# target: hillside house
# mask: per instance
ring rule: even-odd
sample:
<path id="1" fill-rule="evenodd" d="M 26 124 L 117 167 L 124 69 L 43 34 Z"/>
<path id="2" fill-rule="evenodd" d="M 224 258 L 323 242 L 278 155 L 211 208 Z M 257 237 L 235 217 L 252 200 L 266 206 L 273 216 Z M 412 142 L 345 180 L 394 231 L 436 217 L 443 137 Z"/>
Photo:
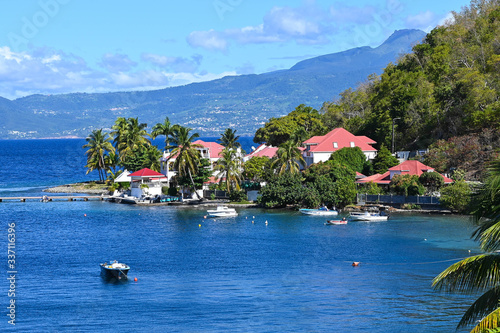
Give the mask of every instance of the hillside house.
<path id="1" fill-rule="evenodd" d="M 418 161 L 414 160 L 408 160 L 400 164 L 389 169 L 386 173 L 382 174 L 377 174 L 359 179 L 355 183 L 362 184 L 372 182 L 381 185 L 389 185 L 392 179 L 396 175 L 403 175 L 407 174 L 419 176 L 425 172 L 432 172 L 435 170 L 433 168 L 429 167 Z M 445 184 L 450 184 L 454 181 L 442 175 L 441 176 L 443 177 Z"/>
<path id="2" fill-rule="evenodd" d="M 315 163 L 327 161 L 330 157 L 332 153 L 340 149 L 348 147 L 359 147 L 368 159 L 371 160 L 375 158 L 378 150 L 371 146 L 377 142 L 365 136 L 356 136 L 342 128 L 337 128 L 323 136 L 315 136 L 307 140 L 303 143 L 305 147 L 303 155 L 307 167 Z"/>

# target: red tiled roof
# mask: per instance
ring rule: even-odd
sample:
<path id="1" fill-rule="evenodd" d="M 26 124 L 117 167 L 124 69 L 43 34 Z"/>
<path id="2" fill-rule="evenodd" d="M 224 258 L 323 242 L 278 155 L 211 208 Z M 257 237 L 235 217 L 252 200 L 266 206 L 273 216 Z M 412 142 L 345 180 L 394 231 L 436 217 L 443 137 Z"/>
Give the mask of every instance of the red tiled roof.
<path id="1" fill-rule="evenodd" d="M 161 173 L 157 172 L 147 168 L 146 168 L 139 170 L 129 175 L 129 177 L 164 177 L 166 176 Z"/>
<path id="2" fill-rule="evenodd" d="M 420 175 L 425 172 L 430 172 L 434 171 L 434 169 L 425 165 L 422 163 L 418 161 L 414 160 L 407 160 L 400 164 L 391 168 L 389 168 L 389 171 L 400 171 L 401 174 L 409 174 L 421 176 Z"/>
<path id="3" fill-rule="evenodd" d="M 209 149 L 210 154 L 210 158 L 219 158 L 222 151 L 225 147 L 215 142 L 205 142 L 201 140 L 197 140 L 192 143 L 193 144 L 197 144 Z"/>
<path id="4" fill-rule="evenodd" d="M 389 184 L 390 182 L 390 171 L 385 172 L 387 173 L 381 174 L 377 174 L 360 179 L 355 182 L 357 183 L 366 183 L 373 182 L 377 184 Z"/>
<path id="5" fill-rule="evenodd" d="M 327 134 L 323 136 L 314 136 L 303 143 L 310 146 L 309 152 L 333 152 L 339 149 L 347 147 L 351 147 L 351 142 L 354 142 L 355 146 L 360 148 L 363 151 L 378 151 L 369 144 L 377 143 L 369 138 L 365 136 L 356 136 L 346 130 L 342 128 L 336 128 Z M 337 144 L 337 148 L 334 147 L 334 142 L 338 143 Z"/>
<path id="6" fill-rule="evenodd" d="M 404 175 L 406 174 L 415 175 L 419 176 L 425 172 L 431 172 L 435 170 L 418 161 L 414 160 L 408 160 L 396 166 L 392 167 L 385 173 L 381 175 L 377 174 L 357 180 L 356 183 L 364 183 L 373 182 L 379 184 L 389 184 L 391 180 L 390 178 L 391 170 L 393 174 L 400 174 Z M 445 184 L 449 184 L 454 181 L 442 175 Z"/>
<path id="7" fill-rule="evenodd" d="M 263 144 L 260 145 L 260 146 L 251 153 L 246 156 L 246 157 L 250 158 L 255 157 L 260 157 L 265 156 L 271 158 L 275 156 L 278 149 L 277 147 L 267 146 Z"/>

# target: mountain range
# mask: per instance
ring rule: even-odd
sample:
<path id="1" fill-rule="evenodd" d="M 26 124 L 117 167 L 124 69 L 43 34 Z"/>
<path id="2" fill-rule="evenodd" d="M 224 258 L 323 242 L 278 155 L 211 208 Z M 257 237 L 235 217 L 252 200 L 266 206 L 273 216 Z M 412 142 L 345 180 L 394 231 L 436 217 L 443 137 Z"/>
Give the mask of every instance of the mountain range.
<path id="1" fill-rule="evenodd" d="M 12 100 L 0 97 L 0 113 L 2 120 L 0 127 L 0 139 L 40 138 L 53 137 L 86 137 L 92 130 L 102 128 L 108 131 L 118 117 L 138 117 L 140 122 L 148 123 L 149 129 L 155 124 L 161 122 L 168 116 L 171 122 L 192 128 L 202 136 L 218 136 L 227 128 L 237 129 L 239 135 L 252 136 L 269 118 L 283 116 L 294 110 L 298 105 L 303 104 L 319 109 L 324 102 L 336 98 L 344 89 L 353 88 L 365 81 L 370 74 L 380 74 L 388 63 L 396 61 L 401 54 L 411 52 L 411 48 L 425 37 L 425 32 L 418 30 L 397 30 L 384 43 L 375 48 L 367 46 L 350 49 L 345 51 L 316 57 L 299 62 L 289 69 L 257 74 L 224 77 L 216 80 L 156 90 L 144 91 L 97 93 L 75 93 L 52 95 L 32 95 Z"/>

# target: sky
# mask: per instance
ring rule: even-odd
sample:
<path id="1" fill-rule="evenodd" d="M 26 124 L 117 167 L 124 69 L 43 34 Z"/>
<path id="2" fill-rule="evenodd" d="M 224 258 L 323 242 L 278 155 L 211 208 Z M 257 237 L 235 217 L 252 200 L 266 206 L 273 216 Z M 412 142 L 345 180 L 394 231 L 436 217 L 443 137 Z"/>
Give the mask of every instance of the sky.
<path id="1" fill-rule="evenodd" d="M 53 94 L 77 92 L 102 92 L 158 89 L 214 79 L 229 75 L 256 74 L 289 68 L 301 60 L 361 46 L 378 46 L 397 29 L 420 29 L 428 32 L 452 17 L 451 11 L 460 12 L 461 8 L 470 4 L 467 0 L 413 0 L 361 1 L 291 0 L 185 0 L 181 1 L 163 0 L 26 0 L 20 1 L 0 0 L 0 96 L 13 99 L 33 94 Z"/>

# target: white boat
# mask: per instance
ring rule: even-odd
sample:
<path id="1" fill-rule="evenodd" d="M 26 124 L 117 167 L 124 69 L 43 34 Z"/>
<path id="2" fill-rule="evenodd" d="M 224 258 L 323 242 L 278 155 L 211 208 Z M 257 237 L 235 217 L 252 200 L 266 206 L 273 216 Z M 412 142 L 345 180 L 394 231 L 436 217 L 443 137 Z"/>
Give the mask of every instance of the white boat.
<path id="1" fill-rule="evenodd" d="M 217 208 L 213 210 L 207 210 L 208 215 L 211 217 L 226 217 L 237 216 L 238 214 L 234 208 L 229 208 L 226 206 L 217 206 Z"/>
<path id="2" fill-rule="evenodd" d="M 338 215 L 338 213 L 335 209 L 331 210 L 330 210 L 326 207 L 322 207 L 318 209 L 300 209 L 299 211 L 304 214 L 308 215 L 321 216 L 334 216 Z"/>
<path id="3" fill-rule="evenodd" d="M 388 220 L 389 215 L 384 215 L 377 213 L 373 213 L 366 212 L 362 213 L 352 213 L 350 214 L 350 218 L 351 220 L 362 221 L 374 222 L 379 221 L 384 221 Z"/>
<path id="4" fill-rule="evenodd" d="M 327 225 L 344 225 L 348 223 L 348 221 L 344 218 L 341 220 L 326 220 L 328 221 L 324 224 Z"/>

